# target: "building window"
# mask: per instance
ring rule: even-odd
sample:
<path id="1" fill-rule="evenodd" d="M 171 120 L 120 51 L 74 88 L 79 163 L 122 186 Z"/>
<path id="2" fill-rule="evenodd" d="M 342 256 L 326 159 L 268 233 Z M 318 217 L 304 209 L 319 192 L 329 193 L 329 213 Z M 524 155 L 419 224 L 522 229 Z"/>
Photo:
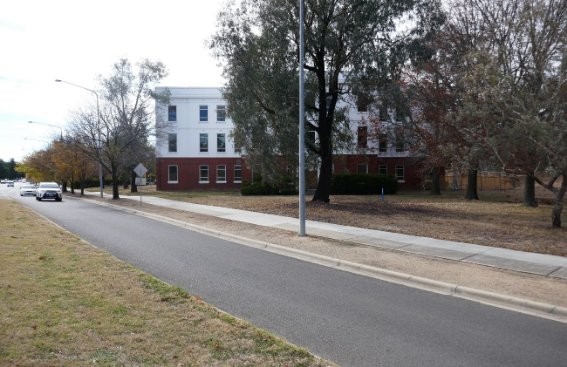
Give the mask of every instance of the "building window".
<path id="1" fill-rule="evenodd" d="M 368 112 L 370 103 L 372 102 L 372 97 L 366 93 L 362 92 L 363 93 L 358 93 L 356 96 L 356 100 L 357 112 Z"/>
<path id="2" fill-rule="evenodd" d="M 379 152 L 387 152 L 387 146 L 388 144 L 387 135 L 383 133 L 379 135 Z"/>
<path id="3" fill-rule="evenodd" d="M 387 166 L 383 165 L 380 165 L 378 170 L 378 174 L 381 175 L 387 175 Z"/>
<path id="4" fill-rule="evenodd" d="M 242 181 L 242 166 L 240 165 L 235 165 L 234 168 L 234 182 L 237 183 L 241 183 Z"/>
<path id="5" fill-rule="evenodd" d="M 177 152 L 177 134 L 173 133 L 169 134 L 168 135 L 168 151 L 171 152 Z"/>
<path id="6" fill-rule="evenodd" d="M 174 105 L 169 105 L 168 108 L 168 121 L 170 122 L 174 122 L 177 120 L 176 117 L 177 116 L 176 111 L 176 106 Z"/>
<path id="7" fill-rule="evenodd" d="M 224 133 L 221 133 L 217 134 L 217 152 L 225 152 L 226 150 L 226 140 L 225 135 Z"/>
<path id="8" fill-rule="evenodd" d="M 168 183 L 178 183 L 178 166 L 176 165 L 169 165 L 168 168 Z"/>
<path id="9" fill-rule="evenodd" d="M 314 130 L 308 130 L 310 131 L 306 131 L 305 136 L 305 141 L 311 143 L 311 144 L 315 144 L 316 142 L 316 131 Z"/>
<path id="10" fill-rule="evenodd" d="M 396 166 L 395 170 L 396 172 L 396 179 L 400 182 L 404 182 L 405 180 L 404 166 Z"/>
<path id="11" fill-rule="evenodd" d="M 227 182 L 226 177 L 226 165 L 218 165 L 217 168 L 217 173 L 216 182 L 219 183 L 225 183 Z"/>
<path id="12" fill-rule="evenodd" d="M 405 148 L 405 137 L 402 129 L 400 128 L 399 127 L 396 131 L 396 152 L 404 152 Z"/>
<path id="13" fill-rule="evenodd" d="M 360 174 L 367 174 L 368 172 L 368 165 L 366 163 L 362 163 L 357 165 L 357 173 Z"/>
<path id="14" fill-rule="evenodd" d="M 361 148 L 367 148 L 367 138 L 368 136 L 367 131 L 367 127 L 365 126 L 359 126 L 357 130 L 358 142 L 358 147 Z"/>
<path id="15" fill-rule="evenodd" d="M 225 122 L 226 118 L 226 109 L 224 105 L 217 105 L 216 108 L 217 122 Z"/>
<path id="16" fill-rule="evenodd" d="M 208 134 L 206 133 L 201 133 L 200 136 L 200 152 L 208 152 Z"/>
<path id="17" fill-rule="evenodd" d="M 208 165 L 200 165 L 199 168 L 199 183 L 209 183 L 209 169 Z"/>
<path id="18" fill-rule="evenodd" d="M 199 108 L 199 121 L 202 122 L 207 122 L 208 120 L 208 106 L 206 105 L 200 105 Z"/>

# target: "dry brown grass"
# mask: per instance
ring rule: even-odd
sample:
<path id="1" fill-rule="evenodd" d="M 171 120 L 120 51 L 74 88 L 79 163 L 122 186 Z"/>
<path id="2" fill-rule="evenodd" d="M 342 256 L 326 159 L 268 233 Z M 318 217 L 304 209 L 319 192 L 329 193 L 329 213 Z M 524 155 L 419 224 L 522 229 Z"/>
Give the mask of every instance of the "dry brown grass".
<path id="1" fill-rule="evenodd" d="M 551 207 L 549 198 L 545 198 L 538 208 L 529 208 L 522 205 L 519 196 L 521 192 L 508 191 L 486 192 L 480 192 L 481 201 L 470 201 L 463 199 L 463 192 L 448 192 L 435 197 L 423 192 L 413 193 L 402 193 L 386 197 L 383 202 L 379 196 L 332 196 L 330 204 L 324 204 L 308 201 L 306 205 L 306 219 L 339 224 L 476 244 L 563 256 L 567 256 L 567 228 L 555 229 L 551 228 Z M 209 205 L 220 206 L 293 217 L 298 217 L 298 199 L 294 196 L 243 196 L 233 193 L 217 193 L 191 192 L 181 193 L 155 192 L 155 187 L 143 187 L 145 194 Z"/>
<path id="2" fill-rule="evenodd" d="M 90 365 L 117 366 L 327 366 L 331 363 L 318 360 L 303 350 L 293 346 L 247 323 L 220 312 L 180 289 L 166 284 L 81 241 L 70 234 L 48 223 L 17 203 L 0 199 L 0 366 L 83 366 Z"/>

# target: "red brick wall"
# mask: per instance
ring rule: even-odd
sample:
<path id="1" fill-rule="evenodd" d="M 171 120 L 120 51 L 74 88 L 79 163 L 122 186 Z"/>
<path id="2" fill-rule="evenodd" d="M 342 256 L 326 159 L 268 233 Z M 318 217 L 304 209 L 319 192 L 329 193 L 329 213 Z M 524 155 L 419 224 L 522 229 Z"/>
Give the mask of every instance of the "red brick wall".
<path id="1" fill-rule="evenodd" d="M 240 190 L 241 183 L 234 183 L 234 166 L 239 162 L 242 168 L 242 181 L 251 181 L 251 172 L 245 163 L 244 159 L 238 158 L 157 158 L 157 169 L 156 182 L 158 191 L 208 190 Z M 386 166 L 388 175 L 395 176 L 395 170 L 398 165 L 404 166 L 405 182 L 400 182 L 398 188 L 404 190 L 422 189 L 423 182 L 420 166 L 416 163 L 416 159 L 409 157 L 378 157 L 374 155 L 340 155 L 334 157 L 334 173 L 357 173 L 359 163 L 367 163 L 369 174 L 378 174 L 380 165 Z M 178 184 L 168 184 L 168 165 L 178 165 Z M 209 183 L 199 183 L 199 165 L 209 165 Z M 216 183 L 216 165 L 225 165 L 227 183 Z"/>
<path id="2" fill-rule="evenodd" d="M 242 170 L 242 181 L 249 180 L 250 174 L 243 159 L 237 158 L 157 158 L 157 169 L 156 182 L 158 191 L 208 190 L 234 190 L 240 188 L 240 183 L 234 183 L 234 166 L 240 163 Z M 168 183 L 168 165 L 178 165 L 178 183 Z M 209 183 L 199 183 L 199 167 L 202 165 L 209 165 Z M 226 183 L 217 183 L 217 165 L 226 165 Z"/>

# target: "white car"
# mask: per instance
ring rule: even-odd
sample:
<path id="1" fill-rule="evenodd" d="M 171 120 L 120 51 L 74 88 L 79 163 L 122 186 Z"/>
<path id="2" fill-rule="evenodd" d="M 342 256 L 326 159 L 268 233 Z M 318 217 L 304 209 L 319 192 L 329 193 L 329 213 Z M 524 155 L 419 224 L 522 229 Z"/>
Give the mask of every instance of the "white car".
<path id="1" fill-rule="evenodd" d="M 36 189 L 35 185 L 29 184 L 25 183 L 27 184 L 23 184 L 20 188 L 20 196 L 25 196 L 30 195 L 35 196 L 36 194 Z"/>
<path id="2" fill-rule="evenodd" d="M 62 201 L 62 190 L 56 182 L 41 182 L 37 188 L 36 195 L 36 200 L 40 201 L 43 199 L 53 199 L 56 201 Z"/>

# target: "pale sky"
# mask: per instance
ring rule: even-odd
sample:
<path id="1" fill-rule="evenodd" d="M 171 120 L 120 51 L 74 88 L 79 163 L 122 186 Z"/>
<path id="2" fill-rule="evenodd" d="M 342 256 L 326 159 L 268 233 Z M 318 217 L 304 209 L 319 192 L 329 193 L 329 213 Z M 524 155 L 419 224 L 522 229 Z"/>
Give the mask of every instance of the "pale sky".
<path id="1" fill-rule="evenodd" d="M 98 75 L 108 76 L 114 63 L 123 58 L 128 58 L 133 64 L 145 58 L 165 63 L 170 74 L 159 84 L 163 86 L 191 86 L 220 87 L 223 83 L 220 67 L 205 44 L 215 31 L 218 14 L 226 0 L 52 0 L 21 0 L 17 1 L 2 1 L 0 16 L 0 158 L 6 162 L 12 158 L 19 162 L 29 153 L 43 148 L 61 133 L 58 128 L 27 122 L 32 121 L 61 126 L 64 131 L 73 111 L 96 102 L 94 93 L 53 80 L 60 79 L 92 89 L 96 88 Z"/>

